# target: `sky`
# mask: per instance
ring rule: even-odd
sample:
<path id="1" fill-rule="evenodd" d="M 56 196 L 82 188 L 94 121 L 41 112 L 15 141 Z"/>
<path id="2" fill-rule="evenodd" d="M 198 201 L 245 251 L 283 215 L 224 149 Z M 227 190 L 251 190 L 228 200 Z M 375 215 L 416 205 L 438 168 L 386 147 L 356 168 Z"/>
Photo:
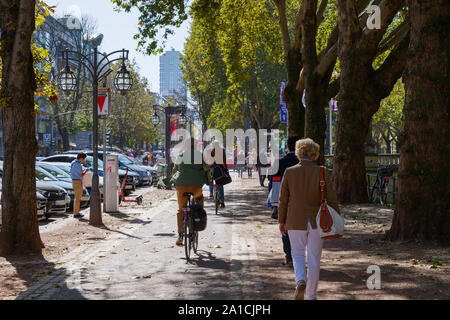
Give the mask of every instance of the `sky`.
<path id="1" fill-rule="evenodd" d="M 105 35 L 99 50 L 107 53 L 124 48 L 130 51 L 129 56 L 130 60 L 135 59 L 140 69 L 140 74 L 148 79 L 150 90 L 154 92 L 159 92 L 159 56 L 153 55 L 149 56 L 136 51 L 138 41 L 132 38 L 137 32 L 137 28 L 139 13 L 135 10 L 129 13 L 123 12 L 117 12 L 113 10 L 113 4 L 108 0 L 46 0 L 45 2 L 51 6 L 56 6 L 54 16 L 61 17 L 68 12 L 77 17 L 86 15 L 93 19 L 97 26 L 97 32 Z M 165 45 L 165 50 L 171 50 L 172 46 L 177 51 L 183 52 L 184 44 L 188 34 L 190 22 L 186 21 L 173 35 L 169 35 Z"/>

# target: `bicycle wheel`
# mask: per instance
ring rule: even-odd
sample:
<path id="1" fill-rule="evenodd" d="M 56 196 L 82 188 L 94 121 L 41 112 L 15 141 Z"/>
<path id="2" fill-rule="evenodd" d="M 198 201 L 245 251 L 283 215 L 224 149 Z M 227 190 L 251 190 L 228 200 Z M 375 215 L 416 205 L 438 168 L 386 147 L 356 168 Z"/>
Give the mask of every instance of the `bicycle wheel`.
<path id="1" fill-rule="evenodd" d="M 216 190 L 214 193 L 215 207 L 215 211 L 216 215 L 218 214 L 219 204 L 219 198 L 218 193 Z"/>
<path id="2" fill-rule="evenodd" d="M 198 244 L 198 240 L 199 236 L 198 235 L 198 231 L 194 231 L 193 234 L 192 248 L 195 254 L 196 252 L 197 254 Z"/>
<path id="3" fill-rule="evenodd" d="M 382 205 L 386 205 L 387 201 L 388 188 L 385 181 L 382 181 L 382 183 L 380 187 L 380 202 Z"/>
<path id="4" fill-rule="evenodd" d="M 379 193 L 379 185 L 378 178 L 373 185 L 371 189 L 370 198 L 370 199 L 372 203 L 376 203 L 377 202 L 376 200 L 380 198 Z"/>
<path id="5" fill-rule="evenodd" d="M 190 258 L 191 242 L 190 231 L 191 233 L 190 227 L 188 221 L 184 221 L 184 235 L 183 239 L 185 250 L 186 259 L 189 260 Z"/>

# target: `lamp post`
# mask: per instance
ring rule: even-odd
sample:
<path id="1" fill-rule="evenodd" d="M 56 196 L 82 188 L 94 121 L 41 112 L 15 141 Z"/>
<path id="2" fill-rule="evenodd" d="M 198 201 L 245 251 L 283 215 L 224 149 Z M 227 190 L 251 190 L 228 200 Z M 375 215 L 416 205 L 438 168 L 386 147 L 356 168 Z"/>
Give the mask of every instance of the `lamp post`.
<path id="1" fill-rule="evenodd" d="M 186 116 L 184 115 L 187 107 L 183 105 L 179 106 L 172 106 L 162 107 L 158 105 L 152 105 L 155 112 L 151 119 L 152 124 L 155 126 L 160 123 L 160 119 L 156 111 L 158 110 L 165 113 L 165 155 L 167 167 L 167 176 L 171 175 L 171 171 L 170 146 L 171 141 L 170 136 L 170 116 L 176 114 L 180 114 L 178 121 L 179 124 L 182 125 L 186 124 Z"/>
<path id="2" fill-rule="evenodd" d="M 128 50 L 123 49 L 106 54 L 102 54 L 102 57 L 99 61 L 97 47 L 95 46 L 93 50 L 93 56 L 91 58 L 79 52 L 68 50 L 63 51 L 63 58 L 66 64 L 58 78 L 58 86 L 67 94 L 75 89 L 76 83 L 76 79 L 72 71 L 70 70 L 69 61 L 73 61 L 83 65 L 89 72 L 92 77 L 93 96 L 92 99 L 93 121 L 93 154 L 94 170 L 92 180 L 92 187 L 90 197 L 90 214 L 89 223 L 93 225 L 102 225 L 100 194 L 98 186 L 99 185 L 98 166 L 98 83 L 107 73 L 111 63 L 121 60 L 123 64 L 114 79 L 114 84 L 116 88 L 121 94 L 125 94 L 131 87 L 133 82 L 130 74 L 125 66 L 125 62 L 128 58 Z M 109 58 L 119 53 L 119 57 L 109 60 Z"/>

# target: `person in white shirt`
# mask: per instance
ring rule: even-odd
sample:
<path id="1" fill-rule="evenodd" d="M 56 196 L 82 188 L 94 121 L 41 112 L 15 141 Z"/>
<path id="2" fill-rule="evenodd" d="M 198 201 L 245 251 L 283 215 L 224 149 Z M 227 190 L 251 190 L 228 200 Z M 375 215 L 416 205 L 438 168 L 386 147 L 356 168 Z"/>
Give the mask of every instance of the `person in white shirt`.
<path id="1" fill-rule="evenodd" d="M 249 153 L 246 159 L 246 163 L 248 171 L 248 177 L 252 177 L 252 172 L 254 164 L 254 159 L 252 155 L 250 154 Z"/>

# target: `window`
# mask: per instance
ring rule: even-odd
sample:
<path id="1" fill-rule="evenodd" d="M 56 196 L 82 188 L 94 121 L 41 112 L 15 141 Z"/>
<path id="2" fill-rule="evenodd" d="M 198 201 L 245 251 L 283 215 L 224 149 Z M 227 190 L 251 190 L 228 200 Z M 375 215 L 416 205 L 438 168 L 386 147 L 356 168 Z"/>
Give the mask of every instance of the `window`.
<path id="1" fill-rule="evenodd" d="M 169 75 L 169 90 L 175 89 L 174 88 L 174 79 L 172 71 Z"/>

